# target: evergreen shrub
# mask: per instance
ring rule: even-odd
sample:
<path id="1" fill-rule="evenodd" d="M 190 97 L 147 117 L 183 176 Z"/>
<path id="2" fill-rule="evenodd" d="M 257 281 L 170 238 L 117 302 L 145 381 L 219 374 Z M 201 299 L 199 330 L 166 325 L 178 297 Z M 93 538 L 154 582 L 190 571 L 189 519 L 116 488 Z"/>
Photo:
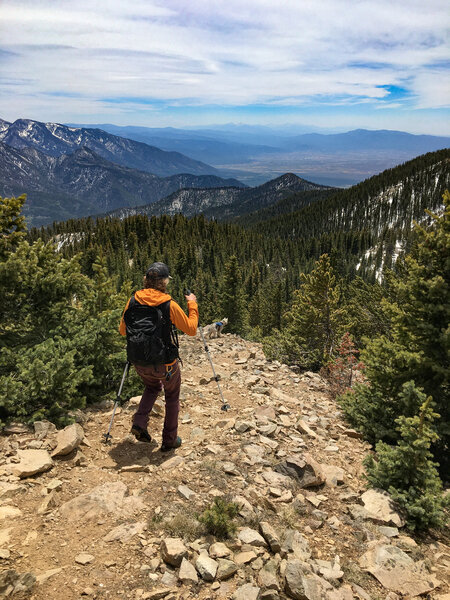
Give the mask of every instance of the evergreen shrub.
<path id="1" fill-rule="evenodd" d="M 416 397 L 421 404 L 418 414 L 413 417 L 400 416 L 396 421 L 400 439 L 396 445 L 392 446 L 381 441 L 376 444 L 376 458 L 368 456 L 365 461 L 367 472 L 367 478 L 371 486 L 389 491 L 394 501 L 405 511 L 410 529 L 426 529 L 430 527 L 443 527 L 447 519 L 445 507 L 449 505 L 449 498 L 444 496 L 442 483 L 430 449 L 431 444 L 437 440 L 438 436 L 432 424 L 440 416 L 433 412 L 433 404 L 430 397 L 426 398 L 425 394 L 414 386 L 414 382 L 410 381 L 404 384 L 402 392 L 404 397 Z"/>

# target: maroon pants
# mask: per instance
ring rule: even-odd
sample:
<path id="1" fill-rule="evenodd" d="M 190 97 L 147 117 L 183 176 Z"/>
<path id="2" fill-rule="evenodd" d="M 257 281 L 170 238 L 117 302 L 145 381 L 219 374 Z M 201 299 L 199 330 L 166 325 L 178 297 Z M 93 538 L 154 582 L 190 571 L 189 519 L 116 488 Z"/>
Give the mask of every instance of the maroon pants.
<path id="1" fill-rule="evenodd" d="M 181 381 L 181 374 L 178 362 L 171 367 L 166 367 L 163 365 L 156 367 L 148 366 L 144 367 L 135 365 L 136 370 L 145 385 L 145 388 L 137 411 L 133 417 L 133 424 L 145 429 L 147 428 L 149 416 L 159 392 L 164 388 L 165 400 L 165 418 L 162 438 L 163 444 L 170 446 L 175 443 L 177 437 L 179 405 L 179 400 Z M 172 369 L 170 377 L 167 378 L 167 369 Z"/>

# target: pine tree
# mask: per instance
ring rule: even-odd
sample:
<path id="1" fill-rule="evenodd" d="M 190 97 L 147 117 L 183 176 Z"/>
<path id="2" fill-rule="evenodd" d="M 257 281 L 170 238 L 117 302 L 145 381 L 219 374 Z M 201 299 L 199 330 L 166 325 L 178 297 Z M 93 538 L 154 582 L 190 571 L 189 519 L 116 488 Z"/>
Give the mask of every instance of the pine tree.
<path id="1" fill-rule="evenodd" d="M 26 230 L 25 221 L 25 217 L 21 214 L 21 210 L 26 200 L 26 195 L 18 197 L 4 198 L 0 197 L 0 260 L 5 259 L 9 252 L 13 251 L 16 247 L 20 240 L 24 238 Z"/>
<path id="2" fill-rule="evenodd" d="M 241 274 L 236 255 L 232 255 L 225 265 L 223 276 L 220 288 L 220 294 L 219 298 L 221 318 L 226 317 L 229 319 L 226 332 L 242 334 L 246 328 L 248 318 L 245 297 L 242 284 Z"/>
<path id="3" fill-rule="evenodd" d="M 367 478 L 371 486 L 388 491 L 394 500 L 407 514 L 410 527 L 420 529 L 444 526 L 445 520 L 444 507 L 450 503 L 444 498 L 442 485 L 430 447 L 438 438 L 433 422 L 440 416 L 433 412 L 433 404 L 429 395 L 428 399 L 411 381 L 404 384 L 401 394 L 409 399 L 404 402 L 410 405 L 412 396 L 416 396 L 413 405 L 420 404 L 419 414 L 413 417 L 402 416 L 396 419 L 399 440 L 397 445 L 391 446 L 381 441 L 376 444 L 376 460 L 370 455 L 365 461 L 367 472 Z"/>
<path id="4" fill-rule="evenodd" d="M 272 336 L 265 341 L 265 350 L 270 357 L 297 364 L 303 368 L 312 369 L 318 369 L 325 364 L 335 353 L 340 339 L 348 326 L 345 307 L 341 306 L 341 292 L 330 264 L 329 255 L 322 255 L 311 273 L 301 276 L 302 284 L 300 288 L 294 292 L 294 296 L 291 308 L 284 317 L 285 326 L 280 335 Z"/>

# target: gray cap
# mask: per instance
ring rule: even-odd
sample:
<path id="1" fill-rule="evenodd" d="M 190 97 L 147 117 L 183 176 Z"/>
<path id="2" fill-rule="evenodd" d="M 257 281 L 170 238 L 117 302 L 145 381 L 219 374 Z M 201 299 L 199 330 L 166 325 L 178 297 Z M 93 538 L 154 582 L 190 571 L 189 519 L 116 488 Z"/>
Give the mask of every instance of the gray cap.
<path id="1" fill-rule="evenodd" d="M 169 270 L 168 266 L 164 263 L 160 262 L 155 262 L 148 267 L 146 274 L 148 276 L 156 278 L 170 278 Z"/>

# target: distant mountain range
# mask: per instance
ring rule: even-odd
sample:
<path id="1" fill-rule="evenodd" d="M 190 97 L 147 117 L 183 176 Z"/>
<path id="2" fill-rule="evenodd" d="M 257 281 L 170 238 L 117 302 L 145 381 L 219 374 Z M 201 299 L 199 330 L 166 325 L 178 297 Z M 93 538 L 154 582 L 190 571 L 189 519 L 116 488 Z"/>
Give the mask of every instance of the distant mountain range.
<path id="1" fill-rule="evenodd" d="M 192 159 L 178 152 L 168 152 L 147 144 L 110 134 L 100 129 L 88 128 L 75 128 L 53 123 L 44 123 L 27 119 L 18 119 L 13 124 L 0 119 L 0 141 L 16 149 L 33 148 L 50 156 L 58 157 L 84 147 L 88 148 L 104 159 L 125 167 L 136 169 L 164 177 L 181 173 L 189 173 L 195 175 L 220 175 L 218 170 L 204 163 Z"/>
<path id="2" fill-rule="evenodd" d="M 108 124 L 94 126 L 116 135 L 155 145 L 162 149 L 181 152 L 197 160 L 204 161 L 252 186 L 258 185 L 290 170 L 303 178 L 329 185 L 345 186 L 356 183 L 383 170 L 428 152 L 450 147 L 450 137 L 426 135 L 415 135 L 399 131 L 359 129 L 343 133 L 304 133 L 297 127 L 273 127 L 228 125 L 195 129 L 124 127 Z"/>
<path id="3" fill-rule="evenodd" d="M 200 187 L 211 188 L 229 186 L 238 187 L 244 185 L 234 179 L 225 180 L 213 175 L 202 175 L 180 174 L 164 178 L 109 162 L 85 146 L 77 149 L 73 153 L 51 156 L 32 147 L 14 148 L 0 141 L 0 196 L 11 196 L 27 193 L 27 201 L 23 209 L 29 225 L 38 226 L 50 223 L 55 220 L 64 220 L 108 211 L 121 207 L 154 202 L 181 188 Z"/>
<path id="4" fill-rule="evenodd" d="M 149 216 L 166 214 L 171 215 L 179 213 L 189 217 L 200 213 L 220 220 L 227 220 L 269 206 L 286 197 L 296 192 L 315 191 L 324 191 L 330 188 L 309 182 L 291 173 L 287 173 L 260 186 L 249 188 L 238 188 L 192 189 L 185 189 L 174 192 L 168 197 L 146 206 L 138 206 L 131 208 L 124 208 L 111 212 L 108 216 L 122 218 L 139 214 Z"/>

